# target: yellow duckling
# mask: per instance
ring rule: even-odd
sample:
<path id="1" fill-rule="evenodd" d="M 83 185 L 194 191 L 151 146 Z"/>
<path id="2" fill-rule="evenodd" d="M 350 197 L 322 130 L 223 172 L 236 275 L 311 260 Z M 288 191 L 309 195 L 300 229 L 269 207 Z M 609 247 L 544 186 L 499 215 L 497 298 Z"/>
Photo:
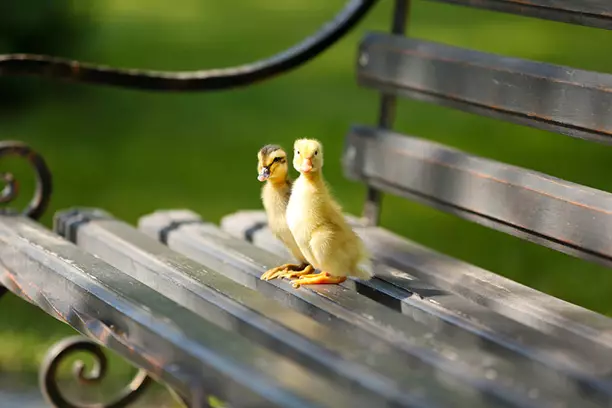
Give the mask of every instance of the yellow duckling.
<path id="1" fill-rule="evenodd" d="M 346 222 L 339 205 L 332 197 L 322 175 L 323 159 L 323 150 L 320 141 L 308 139 L 300 139 L 295 142 L 293 165 L 301 174 L 294 184 L 287 208 L 287 224 L 301 251 L 310 264 L 321 271 L 321 273 L 304 275 L 293 282 L 294 288 L 306 284 L 340 283 L 346 280 L 347 275 L 369 280 L 373 275 L 370 269 L 365 271 L 360 264 L 369 262 L 364 246 L 361 240 Z"/>
<path id="2" fill-rule="evenodd" d="M 279 277 L 286 277 L 291 278 L 308 274 L 314 271 L 313 267 L 308 263 L 297 245 L 287 225 L 286 218 L 286 211 L 292 187 L 292 182 L 288 175 L 287 154 L 279 145 L 266 145 L 258 151 L 258 181 L 267 181 L 262 189 L 261 197 L 267 216 L 270 230 L 289 250 L 301 264 L 285 264 L 267 271 L 259 279 L 267 280 Z"/>

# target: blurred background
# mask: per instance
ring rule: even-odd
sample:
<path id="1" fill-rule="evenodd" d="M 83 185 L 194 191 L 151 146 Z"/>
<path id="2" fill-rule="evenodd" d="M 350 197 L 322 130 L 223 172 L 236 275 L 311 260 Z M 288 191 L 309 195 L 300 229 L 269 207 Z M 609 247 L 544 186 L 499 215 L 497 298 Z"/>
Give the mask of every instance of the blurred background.
<path id="1" fill-rule="evenodd" d="M 96 206 L 132 223 L 140 216 L 159 208 L 190 208 L 212 222 L 237 209 L 261 208 L 256 171 L 256 151 L 265 143 L 278 143 L 289 148 L 296 137 L 317 137 L 326 147 L 326 177 L 348 213 L 360 214 L 365 188 L 344 179 L 339 160 L 344 135 L 351 123 L 375 124 L 379 98 L 375 92 L 356 87 L 354 68 L 357 43 L 366 31 L 389 29 L 392 1 L 382 1 L 357 29 L 313 62 L 283 77 L 240 90 L 195 94 L 150 93 L 56 82 L 34 78 L 0 78 L 0 138 L 25 141 L 45 157 L 54 175 L 54 196 L 43 222 L 50 227 L 53 211 L 72 206 Z M 266 57 L 301 40 L 334 15 L 344 4 L 342 0 L 243 0 L 239 2 L 203 0 L 79 0 L 0 0 L 0 53 L 26 52 L 41 53 L 118 66 L 171 70 L 190 70 L 231 66 Z M 612 316 L 612 274 L 605 269 L 389 195 L 384 200 L 382 225 L 428 246 L 598 312 Z M 603 190 L 612 191 L 612 148 L 418 102 L 400 101 L 396 129 L 481 155 L 543 172 Z M 413 2 L 409 27 L 410 35 L 453 45 L 602 72 L 612 72 L 612 32 L 417 0 Z M 0 303 L 0 406 L 6 406 L 8 392 L 27 394 L 36 381 L 38 366 L 49 345 L 73 331 L 9 294 Z M 127 364 L 113 359 L 111 380 L 120 381 L 130 373 Z M 20 163 L 7 160 L 0 169 L 16 168 L 28 180 L 27 169 Z"/>

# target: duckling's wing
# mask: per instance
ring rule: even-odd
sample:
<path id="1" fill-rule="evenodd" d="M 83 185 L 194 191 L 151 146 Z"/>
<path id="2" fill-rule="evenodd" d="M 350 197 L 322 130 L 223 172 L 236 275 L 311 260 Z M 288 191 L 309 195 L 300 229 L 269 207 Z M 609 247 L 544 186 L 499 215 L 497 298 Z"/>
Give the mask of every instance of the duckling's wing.
<path id="1" fill-rule="evenodd" d="M 315 259 L 317 268 L 334 276 L 347 276 L 350 272 L 350 264 L 349 253 L 345 250 L 347 249 L 342 241 L 344 235 L 338 227 L 334 228 L 333 224 L 328 224 L 318 228 L 313 232 L 309 243 L 310 251 Z"/>
<path id="2" fill-rule="evenodd" d="M 299 261 L 305 264 L 307 261 L 301 250 L 289 229 L 285 229 L 278 237 L 285 246 L 294 257 Z"/>
<path id="3" fill-rule="evenodd" d="M 287 178 L 285 182 L 287 188 L 285 189 L 284 194 L 285 205 L 287 205 L 289 201 L 292 191 L 294 182 L 289 178 Z"/>

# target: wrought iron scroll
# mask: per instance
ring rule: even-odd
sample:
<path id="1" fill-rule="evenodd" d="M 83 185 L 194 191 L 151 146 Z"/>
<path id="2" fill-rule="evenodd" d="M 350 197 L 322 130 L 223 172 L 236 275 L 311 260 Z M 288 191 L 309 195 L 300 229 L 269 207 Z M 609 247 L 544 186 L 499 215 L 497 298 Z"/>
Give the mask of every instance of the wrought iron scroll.
<path id="1" fill-rule="evenodd" d="M 39 381 L 44 398 L 54 407 L 59 408 L 116 408 L 125 407 L 136 400 L 152 382 L 146 371 L 140 369 L 131 382 L 118 393 L 108 403 L 88 403 L 80 401 L 69 401 L 61 391 L 58 382 L 58 369 L 60 365 L 69 356 L 79 352 L 88 352 L 95 358 L 92 370 L 87 370 L 84 363 L 79 360 L 74 363 L 73 374 L 82 385 L 95 385 L 101 383 L 107 373 L 107 358 L 101 347 L 93 341 L 81 336 L 75 336 L 61 340 L 52 347 L 47 354 L 42 364 Z"/>
<path id="2" fill-rule="evenodd" d="M 244 65 L 220 69 L 177 72 L 118 68 L 41 55 L 15 54 L 0 56 L 0 75 L 29 75 L 49 77 L 80 82 L 144 90 L 181 92 L 222 90 L 241 87 L 266 80 L 292 70 L 314 58 L 334 44 L 354 27 L 371 9 L 378 0 L 350 0 L 338 14 L 315 33 L 292 47 L 268 58 Z"/>
<path id="3" fill-rule="evenodd" d="M 52 192 L 52 179 L 50 171 L 46 163 L 42 157 L 28 146 L 23 143 L 15 141 L 0 141 L 0 159 L 9 156 L 15 156 L 26 158 L 35 171 L 36 179 L 36 183 L 34 195 L 27 206 L 22 212 L 26 216 L 36 220 L 42 216 L 48 205 Z M 19 195 L 19 182 L 12 173 L 0 173 L 0 181 L 4 182 L 4 187 L 0 193 L 0 204 L 10 203 Z M 7 289 L 0 284 L 0 298 L 7 293 Z M 1 209 L 0 213 L 5 212 L 13 212 L 13 209 Z"/>
<path id="4" fill-rule="evenodd" d="M 52 192 L 52 179 L 50 171 L 46 163 L 42 157 L 28 146 L 23 143 L 15 141 L 0 141 L 0 159 L 7 156 L 16 156 L 26 158 L 35 170 L 36 178 L 36 185 L 34 195 L 28 205 L 23 211 L 24 215 L 37 221 L 44 213 L 49 203 Z M 19 184 L 13 174 L 9 173 L 0 173 L 0 180 L 5 183 L 5 187 L 0 193 L 0 203 L 8 203 L 15 199 L 19 192 Z"/>

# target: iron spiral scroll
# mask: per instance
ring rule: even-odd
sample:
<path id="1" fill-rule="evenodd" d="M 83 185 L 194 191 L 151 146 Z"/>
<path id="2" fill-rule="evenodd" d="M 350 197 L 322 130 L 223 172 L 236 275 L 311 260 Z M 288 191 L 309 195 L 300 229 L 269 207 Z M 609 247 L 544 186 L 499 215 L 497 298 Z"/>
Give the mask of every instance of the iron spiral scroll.
<path id="1" fill-rule="evenodd" d="M 81 336 L 74 336 L 62 340 L 51 347 L 42 363 L 39 380 L 42 392 L 45 398 L 53 407 L 60 408 L 118 408 L 125 407 L 137 400 L 146 389 L 152 384 L 152 380 L 144 370 L 139 370 L 130 383 L 126 386 L 107 403 L 91 403 L 76 401 L 71 401 L 64 396 L 60 389 L 58 381 L 58 369 L 61 363 L 75 353 L 86 352 L 94 357 L 94 367 L 87 371 L 84 363 L 78 359 L 73 366 L 73 375 L 81 385 L 95 385 L 100 383 L 105 377 L 107 370 L 107 358 L 101 346 L 93 341 Z"/>
<path id="2" fill-rule="evenodd" d="M 49 203 L 52 192 L 52 180 L 51 173 L 43 157 L 37 153 L 24 143 L 15 141 L 0 141 L 0 159 L 9 156 L 17 156 L 27 159 L 34 170 L 36 175 L 36 185 L 34 195 L 22 214 L 37 221 L 43 215 Z M 17 196 L 19 192 L 19 183 L 12 173 L 0 173 L 0 181 L 4 182 L 5 186 L 0 193 L 0 203 L 5 204 L 14 200 Z M 2 212 L 12 212 L 15 210 L 9 209 Z"/>

